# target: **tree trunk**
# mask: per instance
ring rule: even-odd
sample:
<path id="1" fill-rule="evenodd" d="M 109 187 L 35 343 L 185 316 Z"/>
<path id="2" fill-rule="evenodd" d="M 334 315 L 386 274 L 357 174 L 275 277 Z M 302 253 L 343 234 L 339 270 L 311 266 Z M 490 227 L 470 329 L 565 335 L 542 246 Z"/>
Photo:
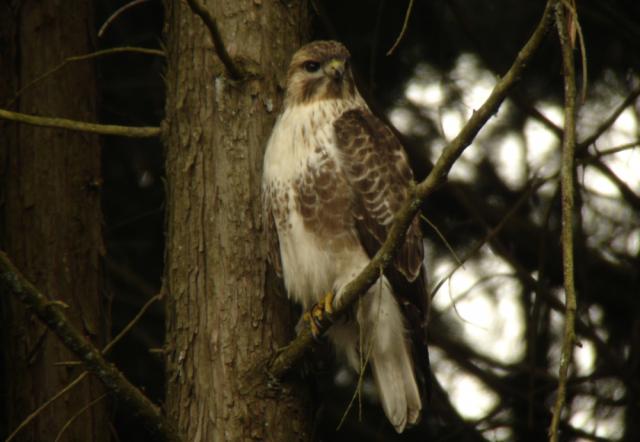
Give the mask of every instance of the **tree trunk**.
<path id="1" fill-rule="evenodd" d="M 238 83 L 228 79 L 201 20 L 191 12 L 185 1 L 166 1 L 167 71 L 166 137 L 168 190 L 167 249 L 164 290 L 167 295 L 167 410 L 187 440 L 222 441 L 266 440 L 277 441 L 306 440 L 310 438 L 310 413 L 304 389 L 283 385 L 272 391 L 264 390 L 265 385 L 248 386 L 244 375 L 290 339 L 294 319 L 286 299 L 266 289 L 265 247 L 262 228 L 260 187 L 263 151 L 281 102 L 288 59 L 301 42 L 307 28 L 306 2 L 239 0 L 209 1 L 206 6 L 217 19 L 229 54 L 257 75 Z"/>
<path id="2" fill-rule="evenodd" d="M 64 313 L 98 346 L 105 343 L 106 325 L 101 293 L 100 256 L 102 252 L 100 196 L 94 185 L 100 178 L 100 140 L 93 135 L 0 122 L 0 190 L 0 242 L 13 261 L 36 286 L 52 298 L 69 306 Z M 92 4 L 83 0 L 63 1 L 48 0 L 37 2 L 22 2 L 20 9 L 12 9 L 6 2 L 1 6 L 0 35 L 0 65 L 2 70 L 0 100 L 4 108 L 17 91 L 67 57 L 90 52 L 92 47 L 89 37 L 94 33 Z M 9 433 L 40 405 L 64 387 L 83 371 L 82 366 L 65 364 L 76 359 L 45 327 L 16 301 L 3 295 L 2 306 L 5 417 Z M 96 380 L 85 380 L 37 416 L 32 423 L 19 433 L 18 440 L 35 441 L 51 441 L 69 423 L 60 441 L 105 441 L 109 439 L 107 402 L 104 398 L 92 405 L 71 422 L 72 417 L 104 393 L 102 386 Z M 96 90 L 94 69 L 89 61 L 73 64 L 27 89 L 11 107 L 22 112 L 92 121 L 96 120 Z"/>

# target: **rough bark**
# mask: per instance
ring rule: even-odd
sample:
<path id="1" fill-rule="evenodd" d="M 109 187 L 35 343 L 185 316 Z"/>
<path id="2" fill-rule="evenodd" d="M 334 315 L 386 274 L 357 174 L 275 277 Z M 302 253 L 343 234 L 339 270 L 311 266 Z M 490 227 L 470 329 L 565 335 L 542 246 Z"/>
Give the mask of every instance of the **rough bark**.
<path id="1" fill-rule="evenodd" d="M 24 274 L 44 292 L 69 306 L 65 313 L 96 344 L 101 346 L 105 343 L 106 324 L 101 297 L 100 255 L 102 250 L 101 233 L 100 195 L 95 185 L 100 179 L 100 142 L 95 135 L 0 122 L 0 187 L 2 191 L 0 210 L 0 238 L 2 247 Z M 0 97 L 4 106 L 18 89 L 69 56 L 90 52 L 93 16 L 92 3 L 81 0 L 63 1 L 48 0 L 40 2 L 22 2 L 17 10 L 6 4 L 2 5 L 3 24 L 0 28 L 1 45 L 8 49 L 0 53 L 3 74 Z M 60 364 L 76 359 L 55 336 L 16 300 L 2 296 L 5 407 L 8 431 L 12 430 L 29 414 L 84 370 L 82 366 Z M 96 117 L 96 98 L 95 75 L 91 63 L 76 63 L 23 93 L 13 107 L 16 111 L 94 121 Z M 66 423 L 79 411 L 104 393 L 102 386 L 92 379 L 86 380 L 38 415 L 37 419 L 20 432 L 17 440 L 40 441 L 53 440 Z M 83 412 L 65 431 L 61 441 L 105 441 L 109 439 L 107 400 L 102 400 Z"/>
<path id="2" fill-rule="evenodd" d="M 285 383 L 272 390 L 265 388 L 266 379 L 256 377 L 254 385 L 245 375 L 270 356 L 290 339 L 294 321 L 286 300 L 266 288 L 265 246 L 262 229 L 260 187 L 263 149 L 280 106 L 288 58 L 301 43 L 306 29 L 307 2 L 238 0 L 210 1 L 205 4 L 217 20 L 229 53 L 249 76 L 240 82 L 229 81 L 202 21 L 182 1 L 166 1 L 167 71 L 166 137 L 168 194 L 167 247 L 164 287 L 167 297 L 167 410 L 187 440 L 261 440 L 284 441 L 310 439 L 310 412 L 303 389 Z"/>

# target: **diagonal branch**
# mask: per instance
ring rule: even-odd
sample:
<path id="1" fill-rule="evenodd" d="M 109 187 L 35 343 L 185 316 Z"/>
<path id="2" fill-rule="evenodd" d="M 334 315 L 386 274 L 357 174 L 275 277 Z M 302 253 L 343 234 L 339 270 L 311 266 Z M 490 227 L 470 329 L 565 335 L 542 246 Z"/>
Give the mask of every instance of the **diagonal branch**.
<path id="1" fill-rule="evenodd" d="M 561 235 L 563 262 L 564 287 L 566 300 L 565 305 L 565 320 L 560 363 L 557 395 L 553 410 L 552 422 L 549 431 L 549 441 L 558 442 L 558 429 L 565 400 L 568 371 L 576 338 L 575 332 L 576 293 L 574 280 L 573 231 L 574 193 L 574 169 L 576 142 L 576 92 L 575 69 L 572 49 L 570 44 L 565 16 L 565 5 L 560 1 L 555 4 L 556 21 L 562 52 L 564 79 L 564 134 L 562 142 L 561 184 L 562 202 L 562 226 Z"/>
<path id="2" fill-rule="evenodd" d="M 630 186 L 622 179 L 608 166 L 599 158 L 595 158 L 589 163 L 592 166 L 610 180 L 618 189 L 625 201 L 636 211 L 640 211 L 640 198 Z"/>
<path id="3" fill-rule="evenodd" d="M 31 422 L 45 409 L 51 405 L 61 397 L 70 391 L 90 374 L 85 370 L 80 375 L 51 397 L 42 404 L 21 422 L 3 442 L 9 442 L 13 440 L 15 436 Z M 117 336 L 108 343 L 102 350 L 102 355 L 107 355 L 113 348 L 139 321 L 153 303 L 163 298 L 162 292 L 151 297 L 128 324 L 119 332 Z"/>
<path id="4" fill-rule="evenodd" d="M 635 102 L 635 101 L 640 95 L 640 85 L 631 91 L 631 92 L 618 106 L 611 114 L 608 118 L 604 120 L 592 134 L 577 144 L 575 151 L 579 153 L 587 148 L 592 144 L 606 131 L 615 123 L 618 118 L 627 107 Z"/>
<path id="5" fill-rule="evenodd" d="M 64 129 L 98 134 L 103 135 L 111 135 L 128 137 L 133 138 L 148 138 L 161 136 L 161 127 L 138 127 L 114 125 L 110 125 L 91 123 L 61 118 L 43 117 L 0 109 L 0 119 L 18 122 L 37 126 Z"/>
<path id="6" fill-rule="evenodd" d="M 362 272 L 346 286 L 341 296 L 343 301 L 334 314 L 335 318 L 348 310 L 355 300 L 366 292 L 378 278 L 381 271 L 385 269 L 393 259 L 396 250 L 403 241 L 408 228 L 427 196 L 445 181 L 449 171 L 457 159 L 471 142 L 482 127 L 497 110 L 511 88 L 519 78 L 526 64 L 542 42 L 550 22 L 552 0 L 548 0 L 541 19 L 529 40 L 520 51 L 509 70 L 494 88 L 491 94 L 479 109 L 475 111 L 458 135 L 443 151 L 427 178 L 414 188 L 413 195 L 396 214 L 395 220 L 383 245 Z M 313 338 L 308 328 L 304 328 L 297 338 L 293 341 L 269 363 L 268 370 L 271 376 L 279 378 L 295 364 L 313 343 Z M 324 325 L 320 331 L 325 332 L 329 325 Z"/>
<path id="7" fill-rule="evenodd" d="M 515 203 L 495 226 L 491 227 L 483 220 L 479 222 L 484 225 L 486 232 L 485 236 L 471 247 L 458 261 L 457 265 L 450 270 L 434 287 L 431 291 L 432 299 L 447 280 L 451 278 L 456 271 L 460 268 L 486 244 L 491 244 L 500 233 L 507 223 L 520 209 L 524 203 L 528 201 L 532 194 L 544 184 L 548 182 L 551 178 L 537 179 L 531 182 Z"/>
<path id="8" fill-rule="evenodd" d="M 139 390 L 129 382 L 117 368 L 105 360 L 102 352 L 89 342 L 78 329 L 74 327 L 60 309 L 58 303 L 49 300 L 21 274 L 9 259 L 5 253 L 0 251 L 0 288 L 2 292 L 15 295 L 37 315 L 39 319 L 61 339 L 65 346 L 81 359 L 89 371 L 98 377 L 110 391 L 138 417 L 142 419 L 149 431 L 159 440 L 171 442 L 179 442 L 181 439 L 172 423 L 163 415 L 159 407 L 154 404 Z"/>
<path id="9" fill-rule="evenodd" d="M 598 138 L 611 127 L 626 108 L 635 102 L 640 95 L 640 85 L 629 93 L 625 98 L 597 128 L 591 134 L 581 141 L 576 143 L 576 155 L 580 158 L 584 158 L 587 154 L 587 148 L 597 141 Z M 528 114 L 538 121 L 558 137 L 561 138 L 564 132 L 562 128 L 554 123 L 533 106 L 516 97 L 514 101 L 517 105 L 525 109 Z M 632 143 L 627 147 L 633 147 L 638 143 Z M 596 156 L 602 156 L 602 152 Z"/>
<path id="10" fill-rule="evenodd" d="M 216 53 L 220 59 L 232 80 L 241 80 L 244 76 L 241 70 L 236 65 L 227 51 L 225 46 L 215 18 L 207 8 L 198 0 L 186 0 L 192 11 L 202 19 L 210 34 Z"/>
<path id="11" fill-rule="evenodd" d="M 590 165 L 599 171 L 609 179 L 618 189 L 627 203 L 637 210 L 640 209 L 640 197 L 601 160 L 603 156 L 614 154 L 621 151 L 637 147 L 640 143 L 640 139 L 635 141 L 601 151 L 597 151 L 592 155 L 587 149 L 596 142 L 599 137 L 610 128 L 625 109 L 632 104 L 640 95 L 640 86 L 632 90 L 629 94 L 591 134 L 581 141 L 576 143 L 575 150 L 575 154 L 576 160 L 586 165 Z M 565 130 L 550 120 L 534 107 L 527 104 L 521 100 L 515 99 L 516 104 L 523 108 L 535 119 L 545 126 L 550 131 L 559 138 L 562 139 Z"/>

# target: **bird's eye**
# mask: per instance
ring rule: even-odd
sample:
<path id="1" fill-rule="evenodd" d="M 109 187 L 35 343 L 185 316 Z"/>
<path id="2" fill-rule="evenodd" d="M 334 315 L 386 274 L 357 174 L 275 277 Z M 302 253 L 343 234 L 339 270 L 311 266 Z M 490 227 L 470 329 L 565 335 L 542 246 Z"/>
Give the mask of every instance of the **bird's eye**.
<path id="1" fill-rule="evenodd" d="M 312 73 L 318 71 L 320 67 L 320 65 L 318 62 L 312 61 L 308 61 L 304 63 L 304 69 L 308 72 Z"/>

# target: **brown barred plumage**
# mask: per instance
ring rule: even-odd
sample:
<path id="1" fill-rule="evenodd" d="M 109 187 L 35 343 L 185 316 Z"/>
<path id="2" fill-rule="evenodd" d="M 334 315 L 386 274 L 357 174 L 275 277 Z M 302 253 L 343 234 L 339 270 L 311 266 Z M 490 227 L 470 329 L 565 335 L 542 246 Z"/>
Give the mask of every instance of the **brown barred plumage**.
<path id="1" fill-rule="evenodd" d="M 289 295 L 307 310 L 329 291 L 336 292 L 335 302 L 340 303 L 341 291 L 366 265 L 384 241 L 395 214 L 409 194 L 413 177 L 404 150 L 392 131 L 371 112 L 357 90 L 349 66 L 349 51 L 339 42 L 321 41 L 304 46 L 294 54 L 289 69 L 284 109 L 274 128 L 265 153 L 263 185 L 264 209 L 270 260 L 283 277 Z M 425 329 L 428 307 L 423 264 L 423 243 L 417 216 L 412 224 L 392 266 L 362 299 L 350 320 L 334 324 L 328 332 L 329 337 L 356 370 L 361 370 L 359 356 L 361 331 L 366 346 L 371 349 L 371 363 L 385 413 L 398 432 L 418 421 L 423 407 L 418 385 L 428 366 Z"/>

